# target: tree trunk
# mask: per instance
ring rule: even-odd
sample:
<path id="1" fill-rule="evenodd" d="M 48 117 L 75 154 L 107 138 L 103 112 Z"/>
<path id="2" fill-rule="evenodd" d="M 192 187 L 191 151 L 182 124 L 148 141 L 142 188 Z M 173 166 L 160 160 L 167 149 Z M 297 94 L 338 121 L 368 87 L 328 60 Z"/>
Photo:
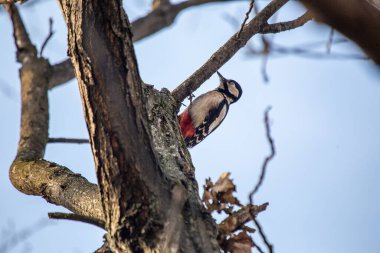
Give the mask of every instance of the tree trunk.
<path id="1" fill-rule="evenodd" d="M 144 85 L 140 78 L 132 42 L 130 23 L 119 1 L 81 1 L 59 0 L 68 28 L 69 52 L 77 77 L 94 158 L 106 225 L 108 245 L 113 252 L 150 252 L 157 250 L 164 252 L 217 252 L 219 248 L 216 239 L 216 226 L 211 216 L 203 211 L 198 194 L 198 187 L 194 177 L 194 170 L 190 157 L 179 132 L 176 113 L 176 103 L 167 90 L 159 92 L 151 87 Z"/>

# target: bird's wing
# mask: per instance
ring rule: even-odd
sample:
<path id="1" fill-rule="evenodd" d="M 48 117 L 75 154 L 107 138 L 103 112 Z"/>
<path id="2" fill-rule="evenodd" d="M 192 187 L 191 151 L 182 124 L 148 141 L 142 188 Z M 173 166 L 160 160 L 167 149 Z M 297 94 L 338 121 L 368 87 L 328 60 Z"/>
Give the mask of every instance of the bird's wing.
<path id="1" fill-rule="evenodd" d="M 221 101 L 225 100 L 224 96 L 219 92 L 214 90 L 203 94 L 202 95 L 197 97 L 188 107 L 188 111 L 191 112 L 191 117 L 193 125 L 196 128 L 202 124 L 206 118 L 210 117 L 210 108 L 215 108 L 215 109 L 220 105 Z"/>
<path id="2" fill-rule="evenodd" d="M 229 106 L 226 99 L 222 95 L 222 98 L 215 96 L 210 96 L 211 100 L 207 99 L 207 108 L 200 112 L 206 111 L 203 115 L 203 119 L 201 123 L 197 122 L 194 135 L 190 138 L 185 138 L 186 143 L 189 147 L 193 147 L 204 139 L 208 135 L 216 129 L 221 123 L 224 119 L 228 111 Z M 202 108 L 192 108 L 192 110 L 197 109 L 202 110 Z M 204 103 L 201 104 L 204 106 Z"/>

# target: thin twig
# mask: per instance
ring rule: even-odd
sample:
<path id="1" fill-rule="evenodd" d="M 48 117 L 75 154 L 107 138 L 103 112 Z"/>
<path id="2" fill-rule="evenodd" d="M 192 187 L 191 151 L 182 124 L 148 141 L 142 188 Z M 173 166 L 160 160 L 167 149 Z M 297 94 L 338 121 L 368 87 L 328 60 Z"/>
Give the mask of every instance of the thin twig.
<path id="1" fill-rule="evenodd" d="M 274 251 L 273 246 L 268 240 L 265 234 L 261 225 L 255 217 L 253 217 L 253 221 L 258 229 L 258 231 L 261 237 L 268 249 L 269 253 L 273 253 Z"/>
<path id="2" fill-rule="evenodd" d="M 326 50 L 327 54 L 330 54 L 332 45 L 333 44 L 334 30 L 332 27 L 329 34 L 329 36 L 326 46 Z"/>
<path id="3" fill-rule="evenodd" d="M 264 180 L 267 168 L 268 163 L 274 158 L 276 152 L 275 149 L 274 142 L 271 136 L 271 132 L 269 120 L 269 111 L 271 110 L 271 106 L 269 106 L 265 111 L 264 121 L 266 130 L 266 136 L 269 143 L 271 152 L 265 159 L 261 169 L 261 174 L 257 183 L 254 189 L 250 192 L 249 197 L 250 204 L 253 204 L 253 198 L 254 194 L 258 191 L 262 184 Z"/>
<path id="4" fill-rule="evenodd" d="M 13 34 L 15 43 L 17 50 L 17 61 L 21 63 L 27 60 L 31 57 L 37 57 L 37 52 L 35 47 L 32 43 L 29 37 L 28 33 L 26 29 L 23 21 L 18 11 L 17 7 L 13 4 L 4 4 L 3 7 L 8 13 L 11 19 L 13 26 Z"/>
<path id="5" fill-rule="evenodd" d="M 238 39 L 240 35 L 245 26 L 247 21 L 249 17 L 249 15 L 253 8 L 255 0 L 251 0 L 250 3 L 249 8 L 245 15 L 245 18 L 241 25 L 240 29 L 236 36 Z"/>
<path id="6" fill-rule="evenodd" d="M 253 239 L 254 238 L 251 238 L 252 242 L 253 242 L 254 246 L 260 253 L 264 253 L 264 252 L 261 248 Z"/>
<path id="7" fill-rule="evenodd" d="M 267 64 L 269 59 L 269 55 L 271 50 L 271 41 L 268 40 L 265 36 L 266 35 L 261 35 L 262 45 L 263 43 L 262 57 L 262 61 L 261 70 L 263 78 L 265 83 L 267 83 L 269 82 L 269 78 L 267 72 Z"/>
<path id="8" fill-rule="evenodd" d="M 264 54 L 262 58 L 261 72 L 263 77 L 264 82 L 267 83 L 269 82 L 269 78 L 267 70 L 267 65 L 269 57 L 268 58 L 269 53 L 265 54 Z"/>
<path id="9" fill-rule="evenodd" d="M 89 140 L 87 139 L 83 139 L 67 138 L 49 138 L 48 141 L 48 143 L 69 143 L 84 144 L 88 144 L 89 142 Z"/>
<path id="10" fill-rule="evenodd" d="M 105 229 L 105 222 L 101 220 L 86 216 L 76 214 L 72 213 L 65 213 L 56 212 L 52 213 L 48 213 L 48 217 L 51 219 L 63 219 L 67 220 L 78 221 L 94 225 L 100 228 Z"/>
<path id="11" fill-rule="evenodd" d="M 45 48 L 48 42 L 54 34 L 53 27 L 53 20 L 50 16 L 49 21 L 49 31 L 48 35 L 44 41 L 41 47 L 40 52 L 40 57 L 42 57 L 43 51 Z"/>
<path id="12" fill-rule="evenodd" d="M 273 56 L 276 53 L 284 55 L 288 55 L 291 54 L 295 56 L 296 56 L 319 59 L 327 59 L 325 58 L 336 60 L 344 60 L 348 59 L 359 60 L 369 60 L 368 56 L 363 55 L 346 53 L 335 53 L 327 54 L 324 52 L 317 52 L 314 50 L 310 49 L 306 49 L 299 47 L 287 47 L 277 44 L 273 45 L 273 42 L 271 50 Z"/>
<path id="13" fill-rule="evenodd" d="M 312 20 L 312 16 L 310 12 L 308 11 L 304 13 L 304 14 L 297 18 L 293 20 L 284 22 L 280 22 L 271 24 L 266 24 L 262 26 L 259 33 L 263 34 L 272 33 L 277 33 L 297 28 L 304 25 L 306 23 L 311 20 Z"/>

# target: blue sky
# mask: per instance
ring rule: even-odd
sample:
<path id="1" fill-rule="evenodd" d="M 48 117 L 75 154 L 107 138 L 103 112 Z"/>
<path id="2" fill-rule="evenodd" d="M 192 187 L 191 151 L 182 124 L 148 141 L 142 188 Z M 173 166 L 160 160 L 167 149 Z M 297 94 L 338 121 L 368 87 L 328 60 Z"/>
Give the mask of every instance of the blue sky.
<path id="1" fill-rule="evenodd" d="M 190 151 L 196 168 L 196 175 L 201 186 L 207 176 L 216 180 L 223 171 L 230 171 L 238 190 L 237 194 L 242 202 L 248 201 L 247 195 L 256 183 L 263 160 L 269 152 L 263 121 L 263 112 L 268 105 L 273 106 L 270 113 L 272 132 L 278 154 L 269 165 L 266 179 L 256 198 L 257 203 L 270 202 L 268 210 L 258 216 L 270 240 L 275 246 L 276 252 L 295 253 L 312 252 L 380 252 L 380 216 L 380 171 L 380 136 L 377 132 L 380 128 L 380 75 L 369 61 L 347 59 L 343 60 L 303 58 L 290 55 L 270 58 L 267 68 L 270 80 L 266 85 L 261 74 L 261 58 L 250 56 L 244 48 L 219 70 L 223 75 L 239 82 L 244 92 L 238 103 L 232 105 L 226 120 L 211 136 Z M 237 1 L 233 3 L 219 3 L 191 9 L 180 14 L 174 25 L 136 44 L 135 48 L 142 78 L 159 89 L 165 87 L 172 90 L 207 60 L 209 56 L 227 40 L 237 29 L 226 19 L 227 15 L 242 20 L 249 3 Z M 11 26 L 7 14 L 0 12 L 0 33 L 2 37 L 2 49 L 0 53 L 0 113 L 4 119 L 0 127 L 1 140 L 0 145 L 0 198 L 3 204 L 0 210 L 0 238 L 6 238 L 14 232 L 34 225 L 53 211 L 64 211 L 64 209 L 47 203 L 42 198 L 27 196 L 15 190 L 8 180 L 8 169 L 16 153 L 19 132 L 20 110 L 19 81 Z M 34 233 L 30 238 L 16 246 L 10 252 L 89 252 L 101 245 L 103 231 L 92 226 L 69 221 L 49 222 L 48 226 Z M 72 81 L 49 92 L 50 112 L 50 137 L 87 137 L 79 95 L 76 82 Z M 56 2 L 49 1 L 22 10 L 22 14 L 33 42 L 40 47 L 48 31 L 48 18 L 53 17 L 55 34 L 43 53 L 53 64 L 66 58 L 66 27 Z M 90 147 L 86 145 L 48 144 L 45 159 L 64 165 L 88 178 L 92 182 L 96 181 Z M 310 23 L 299 29 L 275 35 L 274 42 L 291 46 L 318 41 L 327 41 L 329 29 L 315 23 Z M 127 1 L 125 5 L 131 21 L 148 11 L 148 1 Z M 285 20 L 302 14 L 302 8 L 292 1 L 275 19 Z M 362 53 L 349 42 L 332 46 L 332 53 Z M 218 83 L 217 77 L 213 75 L 194 95 L 200 94 L 216 87 Z M 320 51 L 325 52 L 325 46 L 322 42 Z M 260 40 L 253 40 L 256 46 Z M 255 241 L 260 241 L 255 234 Z"/>

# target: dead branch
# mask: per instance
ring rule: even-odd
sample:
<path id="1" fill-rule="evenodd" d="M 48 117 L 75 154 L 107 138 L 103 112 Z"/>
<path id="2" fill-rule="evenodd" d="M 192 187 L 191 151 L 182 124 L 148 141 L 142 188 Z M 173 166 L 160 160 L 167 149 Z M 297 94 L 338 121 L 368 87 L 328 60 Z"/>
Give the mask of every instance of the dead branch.
<path id="1" fill-rule="evenodd" d="M 273 246 L 269 241 L 263 230 L 262 226 L 261 225 L 255 217 L 253 215 L 253 221 L 255 225 L 258 229 L 258 231 L 260 235 L 260 236 L 264 242 L 264 243 L 268 249 L 269 253 L 273 253 L 274 252 L 273 250 Z"/>
<path id="2" fill-rule="evenodd" d="M 44 41 L 41 47 L 40 52 L 40 57 L 42 57 L 43 51 L 46 46 L 48 42 L 52 37 L 54 35 L 53 26 L 53 20 L 50 16 L 49 21 L 49 31 L 48 35 Z"/>
<path id="3" fill-rule="evenodd" d="M 249 199 L 250 205 L 253 205 L 253 198 L 254 194 L 258 191 L 264 180 L 267 167 L 268 163 L 272 160 L 275 155 L 275 149 L 274 142 L 271 136 L 270 126 L 269 119 L 269 112 L 271 108 L 272 107 L 268 107 L 265 111 L 264 116 L 264 122 L 266 131 L 266 135 L 268 142 L 270 145 L 271 152 L 270 153 L 265 159 L 261 169 L 261 173 L 258 181 L 254 188 L 250 193 L 249 195 Z M 256 214 L 255 213 L 251 211 L 250 216 L 257 228 L 261 237 L 268 249 L 269 253 L 273 253 L 273 245 L 270 243 L 265 234 L 262 227 L 256 218 Z"/>
<path id="4" fill-rule="evenodd" d="M 242 32 L 243 29 L 246 24 L 247 20 L 249 19 L 249 15 L 251 12 L 254 6 L 254 2 L 256 1 L 252 0 L 250 2 L 249 8 L 245 15 L 245 17 L 242 23 L 239 31 L 237 35 L 237 39 L 239 37 L 241 32 Z"/>
<path id="5" fill-rule="evenodd" d="M 265 159 L 261 169 L 261 173 L 258 181 L 253 190 L 250 192 L 249 197 L 250 204 L 253 204 L 253 197 L 255 193 L 257 193 L 262 184 L 264 180 L 267 168 L 268 163 L 273 159 L 276 153 L 274 142 L 271 136 L 270 126 L 269 117 L 269 112 L 271 109 L 271 107 L 268 107 L 265 111 L 264 122 L 266 131 L 266 135 L 268 142 L 270 145 L 270 153 Z"/>
<path id="6" fill-rule="evenodd" d="M 105 229 L 105 222 L 102 220 L 96 219 L 92 217 L 80 215 L 73 213 L 68 213 L 54 212 L 52 213 L 48 213 L 48 217 L 51 219 L 62 219 L 67 220 L 78 221 L 94 225 L 100 228 Z"/>
<path id="7" fill-rule="evenodd" d="M 49 138 L 48 141 L 48 143 L 68 143 L 85 144 L 89 144 L 89 140 L 87 139 L 82 139 L 66 138 Z"/>

